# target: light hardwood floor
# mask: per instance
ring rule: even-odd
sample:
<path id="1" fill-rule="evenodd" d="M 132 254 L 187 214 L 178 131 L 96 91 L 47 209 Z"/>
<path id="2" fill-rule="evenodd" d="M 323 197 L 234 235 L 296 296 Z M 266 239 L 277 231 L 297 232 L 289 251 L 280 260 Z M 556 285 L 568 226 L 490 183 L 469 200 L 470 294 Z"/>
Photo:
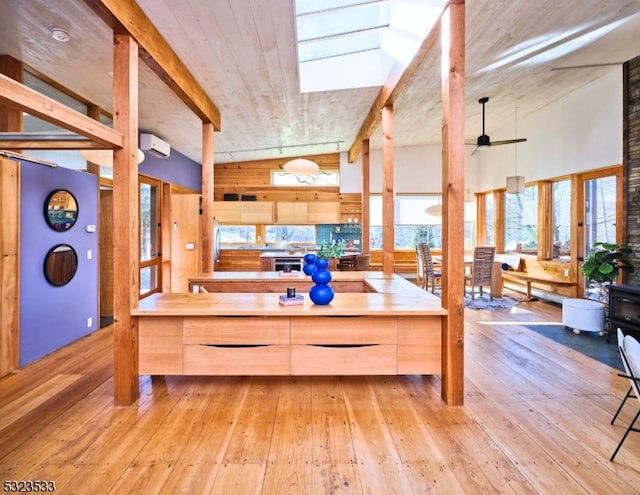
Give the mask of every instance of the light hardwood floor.
<path id="1" fill-rule="evenodd" d="M 140 377 L 141 397 L 133 407 L 114 407 L 112 397 L 112 331 L 107 327 L 0 380 L 0 480 L 54 480 L 60 494 L 225 494 L 408 494 L 431 493 L 625 494 L 640 493 L 640 434 L 631 433 L 613 464 L 608 460 L 624 429 L 621 423 L 611 427 L 609 421 L 628 385 L 614 370 L 520 326 L 519 322 L 560 321 L 560 307 L 542 302 L 525 302 L 512 311 L 466 311 L 465 364 L 465 406 L 449 407 L 441 402 L 439 377 L 154 377 Z M 629 420 L 636 403 L 626 407 L 622 420 Z"/>

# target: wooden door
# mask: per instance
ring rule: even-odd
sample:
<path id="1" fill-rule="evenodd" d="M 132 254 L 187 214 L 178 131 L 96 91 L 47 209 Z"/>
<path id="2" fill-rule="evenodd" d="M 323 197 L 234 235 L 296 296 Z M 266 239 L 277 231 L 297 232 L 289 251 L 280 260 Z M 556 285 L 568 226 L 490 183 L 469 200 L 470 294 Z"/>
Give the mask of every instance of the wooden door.
<path id="1" fill-rule="evenodd" d="M 188 292 L 188 278 L 197 275 L 200 247 L 199 224 L 199 194 L 173 194 L 171 200 L 171 214 L 172 218 L 171 241 L 171 292 Z"/>
<path id="2" fill-rule="evenodd" d="M 113 190 L 100 190 L 99 209 L 99 304 L 99 313 L 101 318 L 112 318 L 114 314 L 114 306 L 113 302 L 114 294 L 114 277 L 113 254 Z"/>

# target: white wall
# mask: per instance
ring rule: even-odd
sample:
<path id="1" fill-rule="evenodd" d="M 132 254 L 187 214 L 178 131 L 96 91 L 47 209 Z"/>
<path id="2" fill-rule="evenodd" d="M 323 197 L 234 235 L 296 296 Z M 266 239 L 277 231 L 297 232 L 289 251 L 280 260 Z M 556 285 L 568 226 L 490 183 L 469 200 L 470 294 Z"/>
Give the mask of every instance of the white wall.
<path id="1" fill-rule="evenodd" d="M 621 164 L 623 154 L 622 131 L 622 67 L 612 67 L 605 75 L 579 90 L 530 115 L 518 115 L 517 129 L 519 137 L 527 137 L 527 142 L 511 145 L 499 146 L 471 155 L 474 146 L 466 146 L 466 186 L 476 191 L 484 191 L 505 187 L 507 175 L 524 175 L 526 181 L 546 179 L 583 171 Z M 441 189 L 441 147 L 436 145 L 399 148 L 394 149 L 394 185 L 396 193 L 439 193 Z M 361 171 L 361 156 L 350 165 L 345 151 L 341 156 L 341 192 L 362 192 Z M 382 149 L 370 149 L 371 162 L 370 193 L 382 193 Z M 489 133 L 494 141 L 514 137 L 514 121 L 505 124 L 503 128 L 491 129 Z"/>

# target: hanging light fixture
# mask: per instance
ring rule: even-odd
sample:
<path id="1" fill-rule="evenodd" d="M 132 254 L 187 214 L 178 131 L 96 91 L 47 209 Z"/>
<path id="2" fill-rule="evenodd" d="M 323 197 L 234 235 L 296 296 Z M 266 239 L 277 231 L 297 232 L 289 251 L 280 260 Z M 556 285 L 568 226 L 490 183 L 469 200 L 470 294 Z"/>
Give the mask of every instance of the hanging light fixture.
<path id="1" fill-rule="evenodd" d="M 112 168 L 113 166 L 113 150 L 98 150 L 88 149 L 86 150 L 81 150 L 80 153 L 83 158 L 88 161 L 97 164 L 101 166 Z M 137 163 L 140 164 L 144 160 L 145 156 L 143 150 L 137 149 Z"/>
<path id="2" fill-rule="evenodd" d="M 437 217 L 441 217 L 442 215 L 442 210 L 441 197 L 438 197 L 438 203 L 433 205 L 431 205 L 425 208 L 425 213 L 432 216 Z"/>
<path id="3" fill-rule="evenodd" d="M 520 194 L 524 192 L 525 186 L 525 176 L 517 176 L 517 148 L 518 144 L 516 142 L 514 145 L 514 176 L 508 176 L 506 179 L 506 192 L 512 194 Z M 515 137 L 517 140 L 517 107 L 514 107 L 514 125 Z"/>
<path id="4" fill-rule="evenodd" d="M 318 172 L 319 168 L 318 164 L 310 160 L 302 158 L 297 158 L 289 161 L 284 164 L 283 168 L 286 172 L 299 177 L 306 177 Z"/>

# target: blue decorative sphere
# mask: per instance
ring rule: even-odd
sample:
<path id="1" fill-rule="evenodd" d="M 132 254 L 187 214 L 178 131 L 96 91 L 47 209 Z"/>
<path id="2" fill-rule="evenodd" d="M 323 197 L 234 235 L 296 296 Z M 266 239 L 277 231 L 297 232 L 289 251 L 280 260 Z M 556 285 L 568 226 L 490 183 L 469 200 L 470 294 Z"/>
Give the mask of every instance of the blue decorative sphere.
<path id="1" fill-rule="evenodd" d="M 315 285 L 311 288 L 309 292 L 309 296 L 313 303 L 319 305 L 327 305 L 333 300 L 334 296 L 334 291 L 329 285 L 321 284 L 319 285 Z"/>
<path id="2" fill-rule="evenodd" d="M 316 254 L 312 253 L 307 253 L 306 255 L 305 253 L 304 259 L 305 263 L 310 264 L 314 264 L 317 258 Z"/>
<path id="3" fill-rule="evenodd" d="M 317 284 L 328 284 L 332 279 L 330 270 L 317 268 L 311 275 L 312 280 Z"/>
<path id="4" fill-rule="evenodd" d="M 317 258 L 315 262 L 315 266 L 319 269 L 326 269 L 328 265 L 328 259 L 324 258 Z"/>
<path id="5" fill-rule="evenodd" d="M 316 270 L 317 272 L 317 268 L 314 263 L 308 263 L 303 266 L 303 272 L 307 275 L 312 275 Z"/>

